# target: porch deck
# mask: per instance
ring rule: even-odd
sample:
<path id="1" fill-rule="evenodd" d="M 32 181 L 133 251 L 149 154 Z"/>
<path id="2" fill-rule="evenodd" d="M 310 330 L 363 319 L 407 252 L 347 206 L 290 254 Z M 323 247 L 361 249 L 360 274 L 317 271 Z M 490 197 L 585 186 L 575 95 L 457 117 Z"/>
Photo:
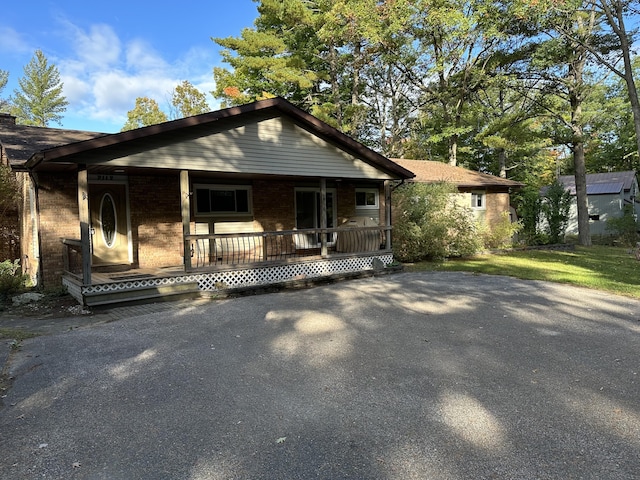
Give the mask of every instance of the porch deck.
<path id="1" fill-rule="evenodd" d="M 295 231 L 216 235 L 190 235 L 184 239 L 191 245 L 191 256 L 184 265 L 149 268 L 125 268 L 118 271 L 105 271 L 93 266 L 89 284 L 83 284 L 83 274 L 77 267 L 81 253 L 78 242 L 65 240 L 65 271 L 63 282 L 71 295 L 84 305 L 93 306 L 136 301 L 165 300 L 188 296 L 197 296 L 295 282 L 307 282 L 326 277 L 361 275 L 382 268 L 393 261 L 393 252 L 386 247 L 391 227 L 368 227 L 341 229 L 311 229 Z"/>

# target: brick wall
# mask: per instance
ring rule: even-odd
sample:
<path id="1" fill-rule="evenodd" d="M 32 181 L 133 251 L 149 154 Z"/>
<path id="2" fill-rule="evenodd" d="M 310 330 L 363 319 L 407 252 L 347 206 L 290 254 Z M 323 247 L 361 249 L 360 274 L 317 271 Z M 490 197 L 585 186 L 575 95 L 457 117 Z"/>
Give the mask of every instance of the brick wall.
<path id="1" fill-rule="evenodd" d="M 79 215 L 77 203 L 77 179 L 76 175 L 53 174 L 40 175 L 38 197 L 40 216 L 39 221 L 40 243 L 40 261 L 42 265 L 42 274 L 41 283 L 44 288 L 54 288 L 60 286 L 60 280 L 64 270 L 62 238 L 80 239 Z"/>
<path id="2" fill-rule="evenodd" d="M 291 230 L 295 228 L 295 183 L 287 181 L 266 181 L 258 180 L 253 182 L 252 192 L 253 200 L 253 211 L 255 220 L 261 225 L 264 231 Z"/>
<path id="3" fill-rule="evenodd" d="M 510 200 L 508 193 L 499 193 L 488 191 L 486 197 L 486 224 L 491 228 L 500 221 L 504 212 L 509 212 Z"/>
<path id="4" fill-rule="evenodd" d="M 183 265 L 182 221 L 180 210 L 180 189 L 178 174 L 174 176 L 129 176 L 129 191 L 131 218 L 132 240 L 134 256 L 134 265 L 140 268 Z"/>

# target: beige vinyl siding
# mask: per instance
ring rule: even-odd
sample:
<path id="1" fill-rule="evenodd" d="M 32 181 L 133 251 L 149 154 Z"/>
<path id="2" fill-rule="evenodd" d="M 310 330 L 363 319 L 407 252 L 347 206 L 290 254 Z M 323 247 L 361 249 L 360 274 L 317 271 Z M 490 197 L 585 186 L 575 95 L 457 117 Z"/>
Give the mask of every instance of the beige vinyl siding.
<path id="1" fill-rule="evenodd" d="M 110 160 L 109 164 L 115 166 L 133 166 L 155 168 L 186 169 L 200 171 L 235 173 L 286 175 L 313 177 L 373 179 L 392 179 L 389 175 L 319 138 L 285 118 L 269 118 L 204 136 L 154 148 Z"/>

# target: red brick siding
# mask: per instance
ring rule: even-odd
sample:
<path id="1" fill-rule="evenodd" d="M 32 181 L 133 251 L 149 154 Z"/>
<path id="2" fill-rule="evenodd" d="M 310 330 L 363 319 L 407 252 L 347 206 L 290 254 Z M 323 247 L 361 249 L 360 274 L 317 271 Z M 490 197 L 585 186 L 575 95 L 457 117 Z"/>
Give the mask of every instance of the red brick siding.
<path id="1" fill-rule="evenodd" d="M 486 223 L 489 228 L 493 228 L 494 225 L 500 221 L 504 212 L 509 212 L 510 201 L 508 193 L 496 193 L 488 191 L 486 197 Z"/>
<path id="2" fill-rule="evenodd" d="M 180 210 L 180 195 L 179 176 L 129 176 L 129 192 L 133 251 L 134 253 L 133 263 L 140 268 L 179 265 L 183 264 L 182 222 Z"/>
<path id="3" fill-rule="evenodd" d="M 43 269 L 41 281 L 43 287 L 52 288 L 59 286 L 64 267 L 62 238 L 80 239 L 79 213 L 77 203 L 77 179 L 74 175 L 54 174 L 41 175 L 38 188 L 40 247 L 40 259 Z"/>
<path id="4" fill-rule="evenodd" d="M 253 201 L 253 212 L 255 220 L 261 225 L 264 231 L 290 230 L 295 228 L 295 183 L 286 181 L 261 181 L 253 181 L 252 193 Z"/>

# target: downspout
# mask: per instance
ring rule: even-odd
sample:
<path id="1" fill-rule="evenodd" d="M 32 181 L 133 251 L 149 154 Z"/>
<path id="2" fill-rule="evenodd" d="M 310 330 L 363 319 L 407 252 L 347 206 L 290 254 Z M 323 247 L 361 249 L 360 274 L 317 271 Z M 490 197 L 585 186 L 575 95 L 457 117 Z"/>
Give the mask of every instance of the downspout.
<path id="1" fill-rule="evenodd" d="M 29 169 L 28 174 L 31 181 L 31 185 L 29 189 L 29 207 L 31 218 L 30 220 L 32 232 L 32 253 L 38 264 L 37 270 L 32 280 L 35 286 L 41 287 L 43 279 L 43 266 L 40 257 L 41 246 L 40 225 L 39 190 L 37 174 Z M 27 256 L 27 262 L 29 261 Z"/>

